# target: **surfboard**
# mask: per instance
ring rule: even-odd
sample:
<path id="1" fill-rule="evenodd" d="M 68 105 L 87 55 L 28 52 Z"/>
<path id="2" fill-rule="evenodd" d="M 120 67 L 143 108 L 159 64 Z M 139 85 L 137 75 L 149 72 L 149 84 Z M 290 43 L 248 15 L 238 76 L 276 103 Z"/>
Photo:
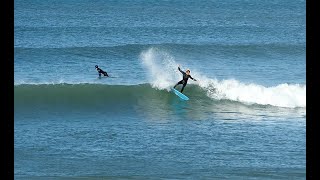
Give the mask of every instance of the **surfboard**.
<path id="1" fill-rule="evenodd" d="M 172 91 L 179 97 L 183 100 L 189 100 L 189 98 L 188 97 L 177 90 L 173 88 L 172 87 Z"/>

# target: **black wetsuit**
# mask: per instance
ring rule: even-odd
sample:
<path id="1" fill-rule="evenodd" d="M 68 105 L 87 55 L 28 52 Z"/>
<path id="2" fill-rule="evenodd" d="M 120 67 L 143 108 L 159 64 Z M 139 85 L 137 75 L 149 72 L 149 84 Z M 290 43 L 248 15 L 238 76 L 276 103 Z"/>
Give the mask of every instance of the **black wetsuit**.
<path id="1" fill-rule="evenodd" d="M 99 75 L 100 78 L 102 73 L 103 75 L 109 77 L 107 73 L 108 72 L 106 72 L 101 69 L 97 67 L 96 70 L 98 71 Z"/>
<path id="2" fill-rule="evenodd" d="M 188 75 L 184 72 L 178 67 L 178 69 L 183 75 L 183 79 L 177 83 L 174 87 L 174 88 L 179 84 L 183 84 L 182 88 L 180 92 L 183 93 L 181 92 L 185 89 L 184 88 L 186 85 L 189 78 L 193 80 L 196 80 L 193 78 L 189 75 Z"/>

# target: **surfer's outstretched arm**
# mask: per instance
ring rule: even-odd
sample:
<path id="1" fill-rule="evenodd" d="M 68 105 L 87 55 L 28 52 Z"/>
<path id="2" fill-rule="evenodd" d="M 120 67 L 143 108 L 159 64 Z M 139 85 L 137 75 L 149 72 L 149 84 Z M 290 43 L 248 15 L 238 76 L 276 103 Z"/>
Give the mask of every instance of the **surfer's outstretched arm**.
<path id="1" fill-rule="evenodd" d="M 189 75 L 189 78 L 193 80 L 193 81 L 197 81 L 197 80 Z"/>
<path id="2" fill-rule="evenodd" d="M 183 74 L 185 74 L 185 72 L 184 72 L 180 69 L 180 65 L 178 68 L 178 70 Z"/>

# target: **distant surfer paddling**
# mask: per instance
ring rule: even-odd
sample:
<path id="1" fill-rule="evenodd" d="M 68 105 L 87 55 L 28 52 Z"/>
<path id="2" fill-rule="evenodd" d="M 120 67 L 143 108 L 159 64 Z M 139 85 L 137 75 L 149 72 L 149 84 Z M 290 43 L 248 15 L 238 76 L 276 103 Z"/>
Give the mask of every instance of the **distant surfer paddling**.
<path id="1" fill-rule="evenodd" d="M 107 73 L 107 72 L 104 71 L 97 66 L 99 65 L 95 65 L 95 67 L 99 74 L 99 76 L 100 78 L 102 73 L 104 76 L 110 77 L 109 76 Z"/>
<path id="2" fill-rule="evenodd" d="M 189 78 L 195 81 L 197 81 L 196 79 L 192 78 L 190 74 L 190 70 L 189 69 L 185 70 L 187 71 L 185 72 L 180 69 L 180 65 L 179 64 L 178 69 L 183 75 L 183 79 L 177 83 L 174 87 L 174 89 L 177 85 L 181 84 L 183 85 L 180 92 L 182 93 L 184 89 L 187 84 L 187 82 Z"/>

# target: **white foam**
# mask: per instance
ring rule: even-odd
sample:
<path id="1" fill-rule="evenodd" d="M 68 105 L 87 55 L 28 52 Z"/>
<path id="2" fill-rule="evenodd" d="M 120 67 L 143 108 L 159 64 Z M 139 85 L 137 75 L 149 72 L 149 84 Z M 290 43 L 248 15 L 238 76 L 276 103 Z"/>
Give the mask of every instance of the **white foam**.
<path id="1" fill-rule="evenodd" d="M 233 79 L 224 80 L 208 79 L 205 78 L 200 81 L 199 86 L 207 91 L 207 96 L 214 99 L 225 99 L 230 100 L 237 101 L 248 104 L 253 104 L 270 105 L 275 106 L 292 108 L 299 107 L 306 107 L 306 85 L 294 84 L 290 84 L 290 85 L 286 83 L 275 86 L 270 87 L 266 87 L 261 85 L 250 83 L 252 84 L 245 84 Z"/>

